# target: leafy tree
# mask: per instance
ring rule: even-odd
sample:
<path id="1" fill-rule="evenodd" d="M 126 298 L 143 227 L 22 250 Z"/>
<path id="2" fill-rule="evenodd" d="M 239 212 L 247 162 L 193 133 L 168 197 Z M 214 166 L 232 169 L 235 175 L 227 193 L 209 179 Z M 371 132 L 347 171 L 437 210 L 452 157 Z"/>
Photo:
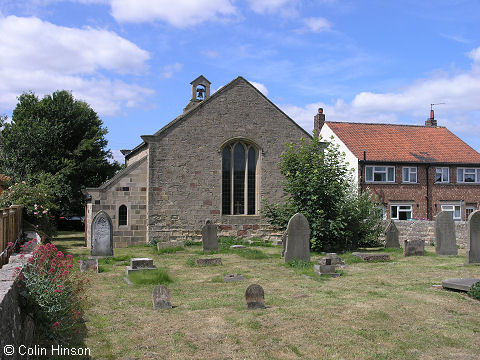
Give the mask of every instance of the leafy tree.
<path id="1" fill-rule="evenodd" d="M 106 150 L 107 142 L 104 136 L 107 132 L 97 114 L 87 103 L 74 99 L 71 93 L 63 90 L 46 96 L 40 100 L 33 92 L 23 93 L 19 98 L 19 102 L 14 110 L 11 123 L 2 122 L 1 140 L 2 140 L 0 172 L 4 172 L 16 182 L 29 179 L 34 180 L 40 172 L 51 174 L 55 176 L 60 184 L 64 184 L 56 195 L 59 206 L 65 213 L 81 213 L 83 206 L 83 196 L 80 190 L 84 187 L 94 187 L 99 185 L 114 174 L 120 168 L 118 163 L 111 163 L 107 160 L 112 158 L 111 152 Z"/>
<path id="2" fill-rule="evenodd" d="M 284 204 L 275 204 L 265 203 L 264 214 L 271 223 L 285 230 L 289 219 L 295 212 L 302 212 L 309 221 L 311 230 L 311 248 L 316 251 L 340 251 L 374 244 L 381 229 L 381 211 L 369 191 L 361 193 L 355 185 L 352 171 L 348 167 L 344 156 L 334 144 L 322 142 L 316 134 L 309 143 L 303 140 L 297 147 L 293 144 L 287 144 L 287 149 L 282 155 L 280 170 L 285 179 L 283 184 L 286 200 Z"/>

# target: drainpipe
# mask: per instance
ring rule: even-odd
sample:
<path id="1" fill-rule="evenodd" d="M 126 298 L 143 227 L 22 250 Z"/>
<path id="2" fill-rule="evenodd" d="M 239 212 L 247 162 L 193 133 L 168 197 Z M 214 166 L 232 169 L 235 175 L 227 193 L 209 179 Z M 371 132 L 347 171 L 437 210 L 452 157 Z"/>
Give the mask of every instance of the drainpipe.
<path id="1" fill-rule="evenodd" d="M 360 172 L 360 193 L 363 193 L 364 175 L 364 168 L 366 160 L 366 149 L 363 149 L 363 161 L 359 162 L 361 163 Z"/>
<path id="2" fill-rule="evenodd" d="M 427 208 L 427 219 L 430 220 L 434 220 L 430 218 L 430 197 L 429 192 L 430 188 L 429 183 L 429 173 L 430 165 L 432 164 L 426 164 L 426 188 L 427 196 L 426 194 Z"/>

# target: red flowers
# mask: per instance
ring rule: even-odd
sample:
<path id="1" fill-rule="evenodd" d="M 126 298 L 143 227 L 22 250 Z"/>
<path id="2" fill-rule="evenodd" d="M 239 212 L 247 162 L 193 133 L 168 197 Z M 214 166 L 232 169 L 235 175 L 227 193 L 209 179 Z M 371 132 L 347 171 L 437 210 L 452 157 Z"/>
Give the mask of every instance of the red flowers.
<path id="1" fill-rule="evenodd" d="M 52 326 L 55 330 L 56 329 L 60 328 L 60 322 L 57 321 L 53 323 Z"/>

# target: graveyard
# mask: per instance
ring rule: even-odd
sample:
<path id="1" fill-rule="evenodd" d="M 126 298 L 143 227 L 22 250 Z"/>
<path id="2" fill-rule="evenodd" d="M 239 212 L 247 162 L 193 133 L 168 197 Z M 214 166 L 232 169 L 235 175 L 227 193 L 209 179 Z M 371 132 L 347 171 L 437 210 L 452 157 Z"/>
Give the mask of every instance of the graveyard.
<path id="1" fill-rule="evenodd" d="M 181 246 L 163 249 L 148 245 L 114 249 L 114 255 L 98 260 L 98 272 L 90 271 L 91 286 L 88 292 L 90 305 L 84 316 L 86 329 L 82 342 L 92 350 L 92 358 L 111 359 L 198 359 L 215 358 L 242 359 L 247 358 L 270 359 L 478 359 L 480 324 L 480 301 L 468 297 L 466 293 L 442 289 L 441 282 L 448 278 L 478 278 L 480 270 L 479 264 L 465 265 L 466 249 L 458 249 L 458 256 L 437 256 L 434 246 L 424 246 L 424 256 L 404 256 L 402 248 L 358 249 L 363 254 L 384 254 L 370 262 L 349 252 L 338 255 L 345 264 L 334 271 L 340 276 L 316 275 L 314 265 L 320 260 L 325 262 L 325 254 L 310 253 L 310 262 L 293 260 L 286 263 L 282 256 L 282 247 L 265 244 L 262 239 L 254 239 L 248 243 L 240 238 L 220 238 L 217 249 L 204 252 L 201 243 L 188 242 Z M 167 285 L 172 308 L 158 310 L 152 307 L 152 293 L 159 283 L 133 283 L 124 279 L 132 258 L 150 258 L 157 269 L 168 273 Z M 54 243 L 64 252 L 73 254 L 77 260 L 88 258 L 90 251 L 84 247 L 83 233 L 70 233 L 58 236 Z M 244 293 L 250 284 L 259 284 L 264 291 L 264 308 L 247 309 Z M 201 266 L 196 260 L 221 258 L 221 264 Z M 224 280 L 238 276 L 238 281 Z"/>

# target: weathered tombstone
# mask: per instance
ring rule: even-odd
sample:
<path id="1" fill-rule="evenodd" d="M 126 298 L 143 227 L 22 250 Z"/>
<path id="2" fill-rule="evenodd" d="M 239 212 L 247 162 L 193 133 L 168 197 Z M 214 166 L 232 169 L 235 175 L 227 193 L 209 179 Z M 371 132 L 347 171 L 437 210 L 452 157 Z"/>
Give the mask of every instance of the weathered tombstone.
<path id="1" fill-rule="evenodd" d="M 480 281 L 480 279 L 470 278 L 455 278 L 451 279 L 446 279 L 442 281 L 442 286 L 443 288 L 455 290 L 468 292 L 474 284 L 475 284 Z"/>
<path id="2" fill-rule="evenodd" d="M 468 249 L 466 255 L 466 263 L 469 264 L 476 263 L 480 263 L 480 210 L 478 210 L 469 215 L 468 222 Z"/>
<path id="3" fill-rule="evenodd" d="M 153 307 L 154 310 L 163 309 L 168 309 L 172 308 L 170 294 L 170 292 L 166 285 L 159 285 L 154 288 L 152 293 Z"/>
<path id="4" fill-rule="evenodd" d="M 399 237 L 399 232 L 393 220 L 391 220 L 385 231 L 385 235 L 386 239 L 385 248 L 400 248 Z"/>
<path id="5" fill-rule="evenodd" d="M 162 242 L 158 242 L 157 245 L 157 250 L 160 250 L 166 248 L 173 248 L 181 246 L 182 248 L 184 245 L 184 241 L 180 240 L 170 240 L 172 241 Z"/>
<path id="6" fill-rule="evenodd" d="M 335 253 L 327 253 L 325 257 L 318 260 L 318 264 L 321 265 L 327 265 L 329 262 L 331 265 L 335 265 L 337 267 L 341 267 L 345 265 L 344 261 Z"/>
<path id="7" fill-rule="evenodd" d="M 332 259 L 328 258 L 325 258 L 320 260 L 318 265 L 314 265 L 314 273 L 320 276 L 323 275 L 328 275 L 332 277 L 336 277 L 340 276 L 340 274 L 335 272 L 336 266 L 337 265 L 332 264 Z"/>
<path id="8" fill-rule="evenodd" d="M 360 257 L 363 261 L 367 262 L 382 261 L 387 261 L 391 260 L 389 254 L 381 253 L 367 253 L 353 252 L 352 255 L 355 256 Z"/>
<path id="9" fill-rule="evenodd" d="M 245 297 L 248 310 L 249 309 L 254 309 L 265 308 L 264 301 L 264 291 L 262 287 L 260 285 L 256 284 L 252 284 L 247 287 L 245 294 Z"/>
<path id="10" fill-rule="evenodd" d="M 303 214 L 297 213 L 290 219 L 287 228 L 287 236 L 285 254 L 285 263 L 293 259 L 301 260 L 309 262 L 310 260 L 310 229 L 308 221 Z"/>
<path id="11" fill-rule="evenodd" d="M 131 264 L 130 266 L 126 266 L 126 274 L 128 275 L 133 272 L 149 270 L 155 270 L 157 269 L 155 265 L 153 263 L 153 259 L 149 258 L 132 258 L 131 260 Z"/>
<path id="12" fill-rule="evenodd" d="M 404 255 L 405 257 L 412 256 L 424 256 L 425 252 L 425 242 L 424 240 L 420 240 L 416 239 L 418 240 L 405 240 L 404 245 Z"/>
<path id="13" fill-rule="evenodd" d="M 89 270 L 96 270 L 94 271 L 98 273 L 98 259 L 96 258 L 91 258 L 84 260 L 80 260 L 80 271 L 83 272 Z"/>
<path id="14" fill-rule="evenodd" d="M 437 214 L 435 221 L 435 249 L 437 255 L 452 255 L 456 256 L 458 252 L 456 244 L 455 223 L 453 219 L 453 213 L 446 211 L 442 211 Z"/>
<path id="15" fill-rule="evenodd" d="M 203 250 L 204 252 L 209 251 L 218 251 L 217 226 L 207 219 L 205 224 L 202 228 L 202 238 Z"/>
<path id="16" fill-rule="evenodd" d="M 282 255 L 280 256 L 284 257 L 285 255 L 286 246 L 287 240 L 287 230 L 285 230 L 282 235 L 281 242 L 282 240 Z"/>
<path id="17" fill-rule="evenodd" d="M 201 266 L 220 265 L 222 265 L 222 259 L 220 258 L 200 258 L 195 260 L 196 265 Z"/>
<path id="18" fill-rule="evenodd" d="M 229 274 L 225 276 L 223 281 L 226 282 L 234 282 L 243 281 L 247 279 L 242 275 L 234 274 L 233 274 Z"/>
<path id="19" fill-rule="evenodd" d="M 234 250 L 239 249 L 246 249 L 246 246 L 245 245 L 241 245 L 235 244 L 237 245 L 232 245 L 231 244 L 230 249 Z"/>
<path id="20" fill-rule="evenodd" d="M 108 214 L 103 211 L 99 211 L 94 218 L 92 223 L 92 227 L 91 256 L 113 256 L 113 238 L 112 223 L 110 218 Z"/>

